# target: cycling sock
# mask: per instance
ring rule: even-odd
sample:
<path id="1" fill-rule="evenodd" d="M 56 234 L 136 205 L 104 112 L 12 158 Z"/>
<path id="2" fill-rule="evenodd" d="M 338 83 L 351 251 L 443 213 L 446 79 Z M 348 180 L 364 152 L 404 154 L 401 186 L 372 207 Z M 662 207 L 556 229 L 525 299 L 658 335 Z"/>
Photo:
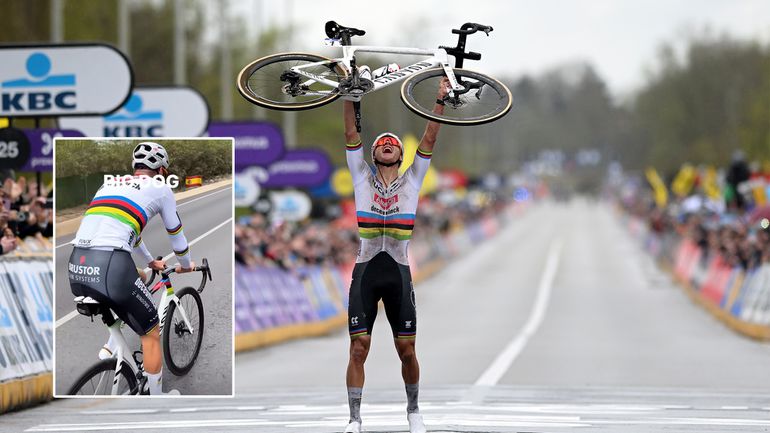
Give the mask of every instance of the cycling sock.
<path id="1" fill-rule="evenodd" d="M 154 374 L 145 371 L 148 381 L 148 387 L 151 395 L 162 395 L 162 371 Z"/>
<path id="2" fill-rule="evenodd" d="M 408 403 L 407 406 L 407 413 L 419 413 L 418 403 L 419 383 L 413 384 L 405 384 L 406 391 Z"/>
<path id="3" fill-rule="evenodd" d="M 360 423 L 361 421 L 360 412 L 360 408 L 362 397 L 362 387 L 347 387 L 349 403 L 350 413 L 350 422 L 356 421 Z"/>

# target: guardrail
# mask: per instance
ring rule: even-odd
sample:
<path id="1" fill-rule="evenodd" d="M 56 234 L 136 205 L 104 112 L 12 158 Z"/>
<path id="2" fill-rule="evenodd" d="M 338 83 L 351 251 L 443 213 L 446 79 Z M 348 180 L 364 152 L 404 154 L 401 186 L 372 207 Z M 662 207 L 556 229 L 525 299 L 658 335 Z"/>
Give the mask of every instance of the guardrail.
<path id="1" fill-rule="evenodd" d="M 704 256 L 703 250 L 692 240 L 672 233 L 658 234 L 648 230 L 643 221 L 635 217 L 625 216 L 627 225 L 632 234 L 638 239 L 642 240 L 646 251 L 655 257 L 663 269 L 667 270 L 684 289 L 688 296 L 733 330 L 751 338 L 764 341 L 770 340 L 770 264 L 765 263 L 753 269 L 745 270 L 741 267 L 730 267 L 719 254 Z"/>
<path id="2" fill-rule="evenodd" d="M 0 261 L 0 413 L 51 399 L 52 393 L 52 350 L 53 346 L 52 289 L 52 262 L 50 250 L 47 254 L 33 253 L 20 254 L 16 256 L 4 256 Z"/>
<path id="3" fill-rule="evenodd" d="M 345 326 L 347 322 L 347 297 L 353 263 L 342 267 L 329 267 L 311 266 L 288 270 L 272 267 L 248 267 L 236 264 L 235 275 L 235 351 L 243 351 L 293 339 L 322 335 Z M 457 228 L 446 235 L 425 239 L 415 238 L 410 244 L 410 266 L 415 284 L 440 270 L 451 259 L 467 252 L 483 240 L 494 236 L 513 213 L 518 213 L 518 209 L 510 208 L 498 215 L 485 217 Z"/>

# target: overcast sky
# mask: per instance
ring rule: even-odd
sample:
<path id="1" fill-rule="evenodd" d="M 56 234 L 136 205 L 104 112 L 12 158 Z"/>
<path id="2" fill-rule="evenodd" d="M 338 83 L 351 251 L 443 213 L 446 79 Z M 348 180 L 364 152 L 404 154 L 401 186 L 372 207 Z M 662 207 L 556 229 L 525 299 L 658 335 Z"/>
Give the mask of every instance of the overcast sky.
<path id="1" fill-rule="evenodd" d="M 251 22 L 254 29 L 268 22 L 285 22 L 290 19 L 301 28 L 292 44 L 297 49 L 310 50 L 329 55 L 334 53 L 323 47 L 324 23 L 332 19 L 343 25 L 367 30 L 367 35 L 356 39 L 353 43 L 372 45 L 413 44 L 422 48 L 433 48 L 439 45 L 454 45 L 456 38 L 449 31 L 468 21 L 494 26 L 491 36 L 475 35 L 469 38 L 468 48 L 483 53 L 482 61 L 465 63 L 469 68 L 495 75 L 519 76 L 523 74 L 537 74 L 566 62 L 589 61 L 606 81 L 615 95 L 627 94 L 643 84 L 646 70 L 654 65 L 658 47 L 665 41 L 683 41 L 686 33 L 709 27 L 715 33 L 725 32 L 737 37 L 758 39 L 766 44 L 770 39 L 770 0 L 542 0 L 538 1 L 468 0 L 412 0 L 370 1 L 336 0 L 317 1 L 309 0 L 231 0 L 231 13 L 243 16 Z"/>

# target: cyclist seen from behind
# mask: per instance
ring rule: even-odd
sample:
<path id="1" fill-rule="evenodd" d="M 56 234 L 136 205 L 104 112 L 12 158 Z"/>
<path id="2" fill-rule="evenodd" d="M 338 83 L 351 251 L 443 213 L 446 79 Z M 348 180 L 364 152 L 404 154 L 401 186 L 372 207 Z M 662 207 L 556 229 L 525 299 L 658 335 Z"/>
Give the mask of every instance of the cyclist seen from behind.
<path id="1" fill-rule="evenodd" d="M 142 231 L 155 215 L 160 214 L 179 263 L 176 272 L 191 272 L 195 266 L 190 257 L 189 247 L 183 231 L 172 189 L 164 182 L 147 182 L 148 178 L 168 176 L 169 158 L 164 146 L 153 142 L 141 142 L 134 148 L 132 166 L 135 174 L 124 181 L 102 185 L 90 203 L 72 242 L 74 246 L 68 265 L 70 287 L 75 296 L 88 296 L 109 307 L 135 332 L 140 335 L 143 353 L 143 363 L 150 395 L 162 394 L 162 368 L 158 313 L 150 293 L 139 274 L 131 255 L 132 251 L 139 253 L 152 270 L 163 271 L 166 261 L 154 259 L 141 238 Z M 114 345 L 109 341 L 99 353 L 101 359 L 113 356 Z M 167 394 L 180 394 L 175 389 Z"/>
<path id="2" fill-rule="evenodd" d="M 347 162 L 353 180 L 360 244 L 349 293 L 348 327 L 351 340 L 346 379 L 350 412 L 350 421 L 344 432 L 361 432 L 360 409 L 364 379 L 364 365 L 370 349 L 372 330 L 378 310 L 378 302 L 382 300 L 400 360 L 407 398 L 407 418 L 411 433 L 422 433 L 426 431 L 418 406 L 419 366 L 415 352 L 416 326 L 416 311 L 415 298 L 407 256 L 407 247 L 412 234 L 420 189 L 428 168 L 440 125 L 435 122 L 428 122 L 412 165 L 399 177 L 399 168 L 403 160 L 403 144 L 395 134 L 387 132 L 378 136 L 371 146 L 372 167 L 365 162 L 362 142 L 355 125 L 355 113 L 352 101 L 345 101 L 343 111 L 344 116 Z M 434 113 L 443 115 L 443 103 L 449 84 L 446 78 L 440 84 Z"/>

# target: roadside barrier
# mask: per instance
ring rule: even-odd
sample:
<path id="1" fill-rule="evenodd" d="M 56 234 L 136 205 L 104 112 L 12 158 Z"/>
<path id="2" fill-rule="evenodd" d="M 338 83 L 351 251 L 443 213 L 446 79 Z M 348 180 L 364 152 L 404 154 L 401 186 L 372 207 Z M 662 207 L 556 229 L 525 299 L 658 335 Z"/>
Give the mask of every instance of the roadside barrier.
<path id="1" fill-rule="evenodd" d="M 727 326 L 739 333 L 758 340 L 770 340 L 770 264 L 765 263 L 753 269 L 745 270 L 739 266 L 729 266 L 720 254 L 708 254 L 692 240 L 672 233 L 660 234 L 648 230 L 643 221 L 635 217 L 625 216 L 626 222 L 630 232 L 638 239 L 642 241 L 647 252 L 656 258 L 663 269 L 668 270 L 693 301 L 703 307 Z"/>
<path id="2" fill-rule="evenodd" d="M 16 256 L 12 253 L 0 259 L 0 413 L 20 408 L 35 403 L 50 400 L 52 395 L 52 349 L 53 345 L 52 290 L 52 266 L 51 254 L 29 254 Z"/>
<path id="3" fill-rule="evenodd" d="M 235 270 L 235 351 L 243 351 L 294 339 L 322 335 L 346 326 L 347 320 L 347 296 L 353 267 L 353 263 L 339 267 L 309 266 L 286 270 L 275 267 L 249 267 L 237 264 Z M 410 264 L 414 282 L 418 283 L 443 268 L 447 261 L 466 252 L 482 241 L 494 236 L 515 211 L 508 209 L 497 215 L 490 215 L 454 228 L 444 235 L 427 238 L 416 238 L 410 244 Z"/>

